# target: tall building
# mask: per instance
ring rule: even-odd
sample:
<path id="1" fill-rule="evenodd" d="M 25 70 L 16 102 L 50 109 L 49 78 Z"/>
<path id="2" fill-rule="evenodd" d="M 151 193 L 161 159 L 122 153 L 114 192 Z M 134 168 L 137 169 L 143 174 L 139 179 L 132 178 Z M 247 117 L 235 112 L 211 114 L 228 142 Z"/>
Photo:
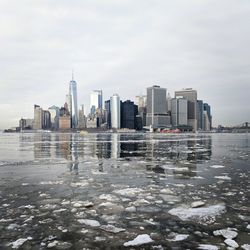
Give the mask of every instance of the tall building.
<path id="1" fill-rule="evenodd" d="M 103 103 L 102 90 L 93 90 L 92 92 L 91 90 L 90 98 L 90 102 L 91 114 L 96 113 L 94 112 L 98 109 L 102 109 L 103 107 Z"/>
<path id="2" fill-rule="evenodd" d="M 160 86 L 154 85 L 154 86 L 147 88 L 147 107 L 146 124 L 147 126 L 151 126 L 154 128 L 162 128 L 167 126 L 169 122 L 169 118 L 167 114 L 166 93 L 166 88 L 161 88 Z"/>
<path id="3" fill-rule="evenodd" d="M 209 117 L 208 111 L 206 110 L 204 110 L 203 115 L 203 130 L 206 131 L 210 131 L 211 129 L 210 130 L 211 127 Z"/>
<path id="4" fill-rule="evenodd" d="M 146 109 L 147 103 L 147 96 L 145 95 L 140 95 L 135 97 L 135 105 L 139 106 L 138 107 L 138 113 L 141 118 L 142 124 L 142 126 L 146 126 L 146 119 L 147 107 Z M 139 119 L 138 121 L 141 119 L 137 118 Z"/>
<path id="5" fill-rule="evenodd" d="M 178 98 L 173 98 L 171 101 L 171 111 L 172 125 L 175 126 L 184 125 L 188 125 L 188 118 L 187 120 L 188 112 L 188 103 L 187 99 L 180 97 L 176 97 Z"/>
<path id="6" fill-rule="evenodd" d="M 69 84 L 69 96 L 68 101 L 69 109 L 71 117 L 71 127 L 73 128 L 77 128 L 78 122 L 78 113 L 77 96 L 77 84 L 75 80 L 74 82 L 73 75 L 72 73 L 72 79 Z"/>
<path id="7" fill-rule="evenodd" d="M 62 107 L 60 108 L 59 125 L 59 129 L 70 129 L 71 127 L 71 116 L 68 108 L 68 104 L 66 103 L 65 102 L 64 107 Z"/>
<path id="8" fill-rule="evenodd" d="M 27 119 L 21 118 L 19 121 L 19 126 L 21 130 L 26 130 L 24 129 L 28 130 L 26 129 L 32 129 L 33 127 L 34 119 Z"/>
<path id="9" fill-rule="evenodd" d="M 135 129 L 136 127 L 136 116 L 138 113 L 138 106 L 133 104 L 135 103 L 127 99 L 127 101 L 121 103 L 121 128 Z"/>
<path id="10" fill-rule="evenodd" d="M 81 128 L 86 128 L 86 118 L 84 112 L 84 105 L 81 105 L 81 109 L 79 110 L 79 114 L 78 127 Z"/>
<path id="11" fill-rule="evenodd" d="M 43 112 L 42 108 L 38 105 L 35 104 L 34 107 L 34 118 L 33 129 L 38 130 L 38 129 L 42 129 L 42 112 Z"/>
<path id="12" fill-rule="evenodd" d="M 106 100 L 108 101 L 105 101 L 105 112 L 104 116 L 105 118 L 104 117 L 106 124 L 107 122 L 107 127 L 109 130 L 112 126 L 111 125 L 111 111 L 110 100 Z"/>
<path id="13" fill-rule="evenodd" d="M 209 104 L 208 103 L 204 103 L 203 106 L 205 112 L 206 110 L 208 119 L 210 125 L 209 128 L 210 131 L 212 128 L 212 121 L 211 108 Z"/>
<path id="14" fill-rule="evenodd" d="M 50 111 L 51 123 L 51 128 L 57 130 L 59 127 L 59 120 L 60 108 L 54 105 L 48 108 L 49 113 Z"/>
<path id="15" fill-rule="evenodd" d="M 179 96 L 186 98 L 188 101 L 188 125 L 191 126 L 192 126 L 194 132 L 195 131 L 197 130 L 197 91 L 192 89 L 193 88 L 187 88 L 180 91 L 175 91 L 175 98 Z"/>
<path id="16" fill-rule="evenodd" d="M 111 127 L 115 129 L 120 129 L 121 125 L 121 117 L 120 98 L 118 94 L 114 94 L 110 99 L 111 118 Z"/>
<path id="17" fill-rule="evenodd" d="M 49 111 L 47 110 L 43 110 L 42 113 L 42 129 L 50 129 L 51 127 L 51 116 Z"/>
<path id="18" fill-rule="evenodd" d="M 199 130 L 203 130 L 203 113 L 204 109 L 203 102 L 202 100 L 197 100 L 197 129 Z"/>

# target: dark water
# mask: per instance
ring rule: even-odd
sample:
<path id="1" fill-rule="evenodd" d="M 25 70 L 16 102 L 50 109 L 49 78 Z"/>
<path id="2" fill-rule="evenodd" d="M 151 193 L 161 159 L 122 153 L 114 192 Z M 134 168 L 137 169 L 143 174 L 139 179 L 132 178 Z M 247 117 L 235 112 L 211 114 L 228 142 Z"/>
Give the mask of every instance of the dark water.
<path id="1" fill-rule="evenodd" d="M 90 134 L 82 136 L 77 134 L 41 133 L 28 134 L 0 134 L 0 249 L 75 249 L 227 249 L 229 243 L 224 242 L 228 236 L 216 235 L 216 230 L 226 229 L 227 234 L 234 233 L 234 242 L 245 249 L 250 242 L 250 204 L 249 200 L 250 176 L 250 136 L 246 134 L 187 134 L 173 135 L 151 134 Z M 140 234 L 145 244 L 137 246 L 124 246 L 124 243 L 134 240 Z M 120 232 L 109 232 L 121 228 Z M 145 242 L 150 236 L 151 242 Z"/>

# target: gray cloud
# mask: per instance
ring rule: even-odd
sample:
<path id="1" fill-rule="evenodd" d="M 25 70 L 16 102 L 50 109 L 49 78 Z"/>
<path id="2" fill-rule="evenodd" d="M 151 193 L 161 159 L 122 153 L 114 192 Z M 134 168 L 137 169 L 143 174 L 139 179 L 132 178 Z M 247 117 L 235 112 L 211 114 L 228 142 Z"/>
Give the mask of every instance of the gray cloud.
<path id="1" fill-rule="evenodd" d="M 206 101 L 212 105 L 214 123 L 227 125 L 240 123 L 250 119 L 250 107 L 248 103 L 248 96 L 250 92 L 250 53 L 249 49 L 250 35 L 248 31 L 250 4 L 248 0 L 233 1 L 229 0 L 206 0 L 202 1 L 192 0 L 187 1 L 183 0 L 172 1 L 158 0 L 140 0 L 136 1 L 128 0 L 115 1 L 81 0 L 33 1 L 1 0 L 0 5 L 0 65 L 1 69 L 0 88 L 0 128 L 15 126 L 20 117 L 33 117 L 33 103 L 39 104 L 45 108 L 54 104 L 60 106 L 64 103 L 72 68 L 75 72 L 75 77 L 78 83 L 78 94 L 79 102 L 88 105 L 90 90 L 98 88 L 102 88 L 106 99 L 114 93 L 119 93 L 123 99 L 134 99 L 135 95 L 145 92 L 146 87 L 156 83 L 168 89 L 173 96 L 174 91 L 186 87 L 192 87 L 197 89 L 199 98 Z"/>

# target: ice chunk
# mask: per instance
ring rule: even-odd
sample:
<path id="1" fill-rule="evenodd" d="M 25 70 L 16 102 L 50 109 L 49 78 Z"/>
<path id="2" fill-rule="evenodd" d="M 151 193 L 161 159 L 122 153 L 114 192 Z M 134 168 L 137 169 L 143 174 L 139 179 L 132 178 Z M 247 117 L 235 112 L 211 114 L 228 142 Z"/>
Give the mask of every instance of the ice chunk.
<path id="1" fill-rule="evenodd" d="M 139 188 L 124 188 L 126 189 L 122 189 L 113 191 L 114 193 L 124 196 L 130 197 L 134 197 L 138 195 L 139 193 L 143 192 L 143 189 Z"/>
<path id="2" fill-rule="evenodd" d="M 84 224 L 88 226 L 95 227 L 99 227 L 100 225 L 100 223 L 98 221 L 89 219 L 79 219 L 78 222 L 82 224 Z"/>
<path id="3" fill-rule="evenodd" d="M 103 194 L 99 196 L 99 199 L 110 201 L 118 201 L 119 200 L 116 196 L 109 194 Z"/>
<path id="4" fill-rule="evenodd" d="M 29 238 L 21 238 L 11 243 L 13 249 L 17 249 L 23 245 L 26 241 L 31 240 L 32 240 L 32 237 L 27 237 Z"/>
<path id="5" fill-rule="evenodd" d="M 250 250 L 250 244 L 244 244 L 240 247 L 245 250 Z"/>
<path id="6" fill-rule="evenodd" d="M 239 246 L 237 242 L 231 239 L 226 239 L 224 242 L 229 246 L 234 248 L 238 248 Z"/>
<path id="7" fill-rule="evenodd" d="M 171 209 L 169 212 L 172 215 L 178 216 L 181 220 L 185 221 L 189 220 L 198 221 L 196 222 L 203 224 L 201 223 L 209 224 L 213 223 L 215 220 L 215 216 L 217 216 L 225 212 L 225 205 L 223 204 L 219 204 L 215 205 L 212 205 L 207 207 L 197 208 L 191 208 L 187 206 L 183 206 Z"/>
<path id="8" fill-rule="evenodd" d="M 132 207 L 128 207 L 124 210 L 127 212 L 136 212 L 136 207 L 134 206 L 130 206 Z"/>
<path id="9" fill-rule="evenodd" d="M 200 207 L 206 204 L 204 203 L 206 202 L 200 201 L 196 201 L 191 203 L 191 207 L 194 208 Z"/>
<path id="10" fill-rule="evenodd" d="M 213 165 L 209 167 L 212 168 L 216 168 L 214 169 L 223 168 L 226 166 L 218 165 Z"/>
<path id="11" fill-rule="evenodd" d="M 100 227 L 101 229 L 108 232 L 117 233 L 125 231 L 125 229 L 119 228 L 112 225 L 104 225 Z"/>
<path id="12" fill-rule="evenodd" d="M 226 176 L 215 176 L 214 178 L 222 180 L 231 180 L 231 177 L 224 175 Z"/>
<path id="13" fill-rule="evenodd" d="M 233 239 L 237 237 L 238 233 L 229 228 L 225 229 L 223 229 L 214 231 L 213 234 L 216 236 L 222 235 L 224 238 L 229 239 Z"/>
<path id="14" fill-rule="evenodd" d="M 124 244 L 125 247 L 132 246 L 137 246 L 150 243 L 153 242 L 153 241 L 148 234 L 141 234 L 143 235 L 138 235 L 134 240 L 126 242 Z"/>
<path id="15" fill-rule="evenodd" d="M 190 236 L 187 234 L 174 234 L 174 238 L 168 240 L 171 241 L 182 241 L 188 238 Z"/>
<path id="16" fill-rule="evenodd" d="M 200 244 L 197 249 L 206 250 L 218 250 L 219 248 L 217 246 L 208 244 Z"/>

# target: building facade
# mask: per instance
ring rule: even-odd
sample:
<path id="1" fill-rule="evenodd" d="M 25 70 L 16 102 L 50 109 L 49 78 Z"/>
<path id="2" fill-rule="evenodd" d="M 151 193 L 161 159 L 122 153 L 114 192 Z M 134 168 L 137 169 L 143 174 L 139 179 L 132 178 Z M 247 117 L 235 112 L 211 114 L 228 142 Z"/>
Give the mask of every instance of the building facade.
<path id="1" fill-rule="evenodd" d="M 110 99 L 110 103 L 111 117 L 111 128 L 118 129 L 122 128 L 121 127 L 121 111 L 120 98 L 118 94 L 114 94 Z"/>
<path id="2" fill-rule="evenodd" d="M 50 111 L 51 123 L 51 127 L 54 131 L 55 130 L 59 129 L 59 120 L 60 108 L 54 105 L 48 108 L 49 113 Z"/>
<path id="3" fill-rule="evenodd" d="M 138 114 L 138 106 L 134 104 L 134 102 L 133 102 L 129 100 L 126 101 L 121 103 L 121 128 L 135 129 L 136 127 L 136 117 Z"/>
<path id="4" fill-rule="evenodd" d="M 154 85 L 154 86 L 147 88 L 147 107 L 146 124 L 147 126 L 151 126 L 154 128 L 162 128 L 167 126 L 169 122 L 169 118 L 167 114 L 166 92 L 166 88 L 161 88 L 160 86 Z"/>
<path id="5" fill-rule="evenodd" d="M 178 97 L 184 97 L 188 102 L 188 125 L 192 127 L 193 129 L 193 131 L 197 131 L 197 91 L 192 89 L 193 88 L 187 88 L 180 91 L 175 91 L 175 98 Z"/>
<path id="6" fill-rule="evenodd" d="M 33 129 L 36 130 L 42 129 L 42 116 L 43 118 L 42 113 L 43 111 L 41 107 L 40 106 L 35 104 L 34 107 L 34 120 Z"/>
<path id="7" fill-rule="evenodd" d="M 97 109 L 98 109 L 102 110 L 103 108 L 103 97 L 102 90 L 93 90 L 92 92 L 91 90 L 90 98 L 90 102 L 91 114 L 95 113 Z"/>
<path id="8" fill-rule="evenodd" d="M 187 99 L 179 97 L 180 98 L 173 98 L 171 101 L 171 111 L 172 125 L 175 126 L 184 125 L 188 125 L 188 118 L 187 120 L 188 114 L 188 103 Z"/>

